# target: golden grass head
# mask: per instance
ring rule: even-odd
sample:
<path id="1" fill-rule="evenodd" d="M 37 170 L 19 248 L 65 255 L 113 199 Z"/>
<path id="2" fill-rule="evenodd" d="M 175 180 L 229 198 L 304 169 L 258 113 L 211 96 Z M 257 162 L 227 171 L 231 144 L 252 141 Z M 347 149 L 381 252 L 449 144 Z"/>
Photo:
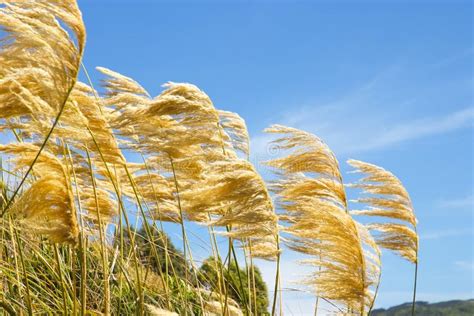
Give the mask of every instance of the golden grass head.
<path id="1" fill-rule="evenodd" d="M 378 282 L 380 264 L 378 247 L 363 226 L 355 222 L 348 213 L 346 197 L 338 162 L 331 150 L 316 136 L 300 130 L 279 125 L 273 125 L 266 132 L 283 135 L 274 141 L 277 147 L 286 151 L 288 155 L 267 162 L 267 164 L 275 168 L 280 178 L 272 184 L 272 190 L 276 193 L 279 207 L 285 212 L 279 218 L 287 224 L 281 229 L 290 235 L 285 240 L 289 248 L 309 256 L 310 257 L 302 262 L 315 267 L 315 272 L 300 282 L 312 288 L 317 295 L 340 304 L 361 314 L 371 305 L 374 298 L 370 288 Z"/>
<path id="2" fill-rule="evenodd" d="M 245 155 L 248 159 L 250 152 L 250 139 L 245 120 L 236 113 L 227 111 L 219 110 L 218 112 L 220 120 L 220 125 L 224 130 L 223 137 L 229 139 L 224 139 L 226 142 L 229 149 L 233 151 L 239 151 Z"/>
<path id="3" fill-rule="evenodd" d="M 76 243 L 79 232 L 71 187 L 69 181 L 69 175 L 60 160 L 50 153 L 44 151 L 39 157 L 33 171 L 35 176 L 30 185 L 18 198 L 14 203 L 11 210 L 13 217 L 27 226 L 29 230 L 47 236 L 52 242 L 59 242 Z M 13 156 L 12 162 L 14 163 L 17 169 L 25 168 L 31 164 L 39 148 L 30 144 L 20 144 L 0 145 L 0 152 Z"/>
<path id="4" fill-rule="evenodd" d="M 26 116 L 34 121 L 48 122 L 59 110 L 76 80 L 85 43 L 85 29 L 79 9 L 75 1 L 57 0 L 20 1 L 4 0 L 0 2 L 4 5 L 0 9 L 0 24 L 6 35 L 0 42 L 0 98 L 0 119 L 15 118 Z"/>
<path id="5" fill-rule="evenodd" d="M 341 180 L 338 161 L 333 153 L 325 143 L 318 137 L 310 133 L 293 128 L 281 125 L 272 125 L 264 131 L 271 134 L 280 134 L 281 136 L 272 142 L 277 148 L 283 151 L 291 151 L 291 154 L 266 162 L 269 166 L 274 167 L 287 174 L 302 173 L 315 173 Z"/>
<path id="6" fill-rule="evenodd" d="M 267 258 L 274 257 L 277 248 L 275 236 L 278 230 L 277 223 L 277 218 L 274 212 L 273 203 L 263 180 L 250 163 L 244 159 L 224 158 L 207 164 L 203 172 L 204 181 L 197 181 L 182 193 L 184 208 L 190 215 L 197 214 L 211 214 L 210 225 L 219 226 L 232 226 L 232 232 L 224 234 L 240 240 L 253 239 L 256 246 L 258 239 L 264 238 L 267 247 L 261 247 L 260 255 Z M 264 249 L 271 251 L 264 255 Z M 270 248 L 269 244 L 274 244 Z"/>
<path id="7" fill-rule="evenodd" d="M 361 189 L 367 196 L 354 201 L 369 206 L 366 209 L 358 210 L 351 212 L 355 215 L 361 215 L 378 217 L 382 217 L 400 222 L 380 223 L 368 225 L 368 228 L 378 233 L 376 236 L 377 243 L 382 247 L 393 251 L 409 261 L 415 263 L 417 262 L 418 252 L 418 236 L 416 232 L 417 222 L 411 200 L 407 191 L 400 180 L 390 172 L 376 165 L 356 160 L 349 160 L 348 163 L 355 168 L 355 172 L 364 173 L 365 177 L 349 186 Z"/>

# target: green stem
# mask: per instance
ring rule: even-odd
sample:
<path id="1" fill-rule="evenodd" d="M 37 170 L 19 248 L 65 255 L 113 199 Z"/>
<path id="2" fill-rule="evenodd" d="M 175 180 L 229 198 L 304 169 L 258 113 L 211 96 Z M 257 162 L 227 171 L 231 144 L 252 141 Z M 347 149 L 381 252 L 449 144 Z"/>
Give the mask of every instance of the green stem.
<path id="1" fill-rule="evenodd" d="M 187 239 L 185 227 L 184 222 L 183 211 L 182 213 L 181 203 L 178 184 L 175 170 L 173 160 L 171 156 L 169 156 L 169 158 L 172 170 L 176 193 L 178 206 L 179 210 L 181 231 L 183 242 L 183 254 L 185 265 L 185 281 L 189 283 L 187 264 L 187 254 L 186 239 Z M 187 299 L 185 295 L 185 305 L 187 305 Z M 185 314 L 187 315 L 187 307 L 185 310 Z"/>
<path id="2" fill-rule="evenodd" d="M 275 280 L 274 293 L 272 309 L 272 314 L 270 315 L 275 316 L 277 298 L 278 294 L 279 286 L 279 281 L 280 275 L 279 277 L 280 271 L 280 252 L 279 241 L 279 237 L 278 233 L 276 237 L 277 241 L 277 248 L 278 252 L 277 257 L 277 263 Z"/>
<path id="3" fill-rule="evenodd" d="M 63 275 L 62 266 L 60 258 L 59 250 L 56 244 L 53 244 L 55 256 L 55 259 L 57 263 L 58 267 L 58 273 L 61 285 L 63 304 L 63 315 L 68 315 L 68 307 L 67 309 L 68 303 L 67 305 L 66 287 L 64 281 Z"/>
<path id="4" fill-rule="evenodd" d="M 28 311 L 28 315 L 31 316 L 33 315 L 32 305 L 30 291 L 29 281 L 27 275 L 26 267 L 25 266 L 22 248 L 20 241 L 21 243 L 18 233 L 16 229 L 14 229 L 15 239 L 16 237 L 16 242 L 18 246 L 18 250 L 22 269 L 23 270 L 23 274 L 24 282 L 26 290 L 26 302 Z"/>
<path id="5" fill-rule="evenodd" d="M 108 177 L 111 182 L 118 199 L 119 205 L 119 211 L 122 212 L 118 215 L 124 217 L 127 227 L 128 233 L 130 240 L 130 246 L 133 258 L 137 282 L 138 293 L 137 293 L 139 304 L 137 312 L 138 315 L 142 315 L 144 312 L 144 301 L 143 292 L 140 275 L 139 267 L 138 258 L 135 247 L 135 237 L 132 231 L 125 208 L 122 200 L 120 197 L 120 192 L 108 165 L 106 161 L 94 135 L 91 129 L 87 126 L 88 131 L 97 149 L 100 156 L 101 160 L 104 164 L 106 171 Z"/>
<path id="6" fill-rule="evenodd" d="M 105 242 L 106 225 L 104 228 L 102 221 L 101 214 L 100 214 L 96 183 L 92 167 L 92 163 L 89 152 L 86 147 L 87 161 L 88 159 L 89 168 L 95 203 L 99 233 L 102 265 L 104 277 L 104 315 L 110 315 L 110 290 L 109 283 L 108 260 L 108 250 L 105 245 L 106 241 Z"/>
<path id="7" fill-rule="evenodd" d="M 253 261 L 252 247 L 252 243 L 250 239 L 249 241 L 249 249 L 250 265 L 252 277 L 252 286 L 254 301 L 254 314 L 257 315 L 257 299 L 256 284 L 255 273 L 255 269 Z"/>
<path id="8" fill-rule="evenodd" d="M 230 237 L 231 243 L 231 251 L 236 265 L 237 273 L 239 281 L 240 289 L 241 287 L 242 297 L 243 303 L 245 307 L 246 315 L 249 315 L 249 312 L 247 299 L 243 284 L 239 266 L 235 250 L 233 244 L 232 240 Z M 229 226 L 228 231 L 232 230 L 231 229 Z"/>
<path id="9" fill-rule="evenodd" d="M 79 235 L 79 247 L 81 275 L 80 282 L 80 298 L 81 306 L 80 315 L 84 316 L 86 312 L 86 296 L 87 262 L 86 254 L 87 242 L 86 238 L 84 235 L 84 223 L 82 213 L 82 208 L 81 197 L 78 185 L 77 176 L 73 167 L 71 167 L 75 188 L 78 204 L 80 224 L 81 229 Z M 70 151 L 68 145 L 65 146 L 67 155 L 72 166 L 74 165 L 73 159 Z"/>
<path id="10" fill-rule="evenodd" d="M 166 286 L 170 292 L 170 267 L 173 275 L 176 280 L 178 279 L 171 257 L 168 250 L 168 240 L 166 236 L 159 206 L 158 196 L 152 181 L 150 169 L 144 156 L 142 154 L 142 159 L 146 168 L 149 180 L 150 185 L 152 189 L 156 201 L 159 219 L 160 229 L 156 226 L 156 221 L 152 221 L 153 228 L 157 231 L 161 231 L 160 235 L 162 240 L 163 245 L 163 249 L 165 256 L 165 268 Z M 178 287 L 179 294 L 182 298 L 186 297 L 186 294 L 181 292 L 183 292 L 181 287 Z M 168 303 L 168 307 L 171 311 L 172 305 L 170 298 L 167 298 Z"/>
<path id="11" fill-rule="evenodd" d="M 373 308 L 375 304 L 375 303 L 378 293 L 381 279 L 381 275 L 382 271 L 380 270 L 377 282 L 376 288 L 375 290 L 374 297 L 371 304 L 369 309 L 368 314 L 370 316 Z M 381 267 L 380 268 L 381 270 Z"/>
<path id="12" fill-rule="evenodd" d="M 190 245 L 189 245 L 185 227 L 184 220 L 184 214 L 182 210 L 181 200 L 180 195 L 179 187 L 173 160 L 169 154 L 168 156 L 170 161 L 175 187 L 178 206 L 179 210 L 181 230 L 183 241 L 183 253 L 184 259 L 186 264 L 185 271 L 186 282 L 189 282 L 188 276 L 187 263 L 187 253 L 186 249 L 188 249 L 191 264 L 197 284 L 199 284 L 199 281 L 194 264 L 193 258 Z M 200 301 L 201 309 L 204 310 L 204 303 L 202 298 L 201 291 L 198 290 L 198 296 Z M 187 316 L 187 309 L 185 313 Z"/>
<path id="13" fill-rule="evenodd" d="M 317 296 L 316 297 L 315 305 L 314 316 L 317 316 L 318 312 L 319 300 L 319 295 Z"/>
<path id="14" fill-rule="evenodd" d="M 150 244 L 152 253 L 155 258 L 157 262 L 158 267 L 160 267 L 159 272 L 160 277 L 162 281 L 165 285 L 165 289 L 167 300 L 168 305 L 170 305 L 169 296 L 169 291 L 163 275 L 163 271 L 161 269 L 161 261 L 158 254 L 156 247 L 153 233 L 150 228 L 146 215 L 139 197 L 135 182 L 133 180 L 132 176 L 129 171 L 127 166 L 125 163 L 124 167 L 128 178 L 136 199 L 140 210 L 141 215 L 143 218 L 144 226 L 147 237 Z"/>
<path id="15" fill-rule="evenodd" d="M 411 315 L 414 316 L 415 314 L 416 295 L 417 283 L 418 265 L 418 259 L 415 263 L 415 267 L 414 282 L 413 298 L 412 305 Z"/>
<path id="16" fill-rule="evenodd" d="M 228 279 L 226 283 L 225 292 L 225 302 L 223 315 L 226 316 L 228 315 L 228 304 L 229 288 L 230 278 L 231 258 L 231 257 L 232 238 L 228 236 L 228 253 L 227 257 L 228 261 L 228 266 L 227 271 Z"/>

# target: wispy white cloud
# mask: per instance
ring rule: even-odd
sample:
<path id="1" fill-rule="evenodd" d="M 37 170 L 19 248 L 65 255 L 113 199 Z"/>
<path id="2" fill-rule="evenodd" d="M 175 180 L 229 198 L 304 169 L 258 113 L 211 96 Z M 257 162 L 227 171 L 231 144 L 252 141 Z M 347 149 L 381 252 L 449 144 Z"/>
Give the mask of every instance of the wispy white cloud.
<path id="1" fill-rule="evenodd" d="M 397 67 L 391 67 L 347 94 L 327 102 L 316 101 L 307 103 L 303 105 L 290 107 L 288 111 L 275 116 L 272 120 L 276 123 L 292 126 L 312 132 L 323 138 L 337 154 L 350 154 L 376 150 L 397 145 L 418 139 L 442 134 L 465 128 L 473 127 L 474 121 L 474 107 L 470 104 L 463 107 L 457 106 L 455 110 L 440 112 L 436 115 L 423 116 L 419 114 L 421 110 L 413 111 L 419 100 L 410 95 L 405 99 L 393 95 L 393 87 L 389 87 L 394 73 L 396 78 Z M 259 156 L 268 155 L 268 147 L 265 142 L 270 137 L 260 134 L 251 139 L 254 144 L 253 148 Z M 409 112 L 413 112 L 413 117 L 406 116 Z"/>
<path id="2" fill-rule="evenodd" d="M 403 142 L 444 133 L 464 127 L 472 126 L 474 118 L 474 107 L 470 107 L 462 110 L 450 113 L 444 116 L 438 117 L 423 118 L 393 125 L 382 132 L 375 135 L 369 141 L 364 143 L 359 146 L 359 150 L 367 150 L 376 149 Z"/>
<path id="3" fill-rule="evenodd" d="M 459 129 L 473 126 L 474 116 L 474 107 L 469 107 L 440 116 L 424 117 L 398 122 L 384 114 L 365 110 L 361 113 L 354 113 L 354 109 L 349 108 L 342 105 L 332 105 L 320 107 L 301 109 L 294 114 L 290 113 L 286 114 L 286 124 L 298 127 L 315 133 L 324 139 L 339 153 L 353 153 L 380 149 L 425 137 L 438 135 Z"/>
<path id="4" fill-rule="evenodd" d="M 337 153 L 342 154 L 356 153 L 380 149 L 425 137 L 434 136 L 473 126 L 474 116 L 474 107 L 470 107 L 441 116 L 415 119 L 403 122 L 393 123 L 388 119 L 382 116 L 378 116 L 354 117 L 349 109 L 347 116 L 352 116 L 354 121 L 352 124 L 347 124 L 337 116 L 337 112 L 341 112 L 340 108 L 321 107 L 310 110 L 301 109 L 293 114 L 291 113 L 285 114 L 286 118 L 280 123 L 292 126 L 315 133 L 325 140 Z M 267 158 L 275 154 L 268 142 L 272 137 L 261 134 L 252 138 L 252 149 L 256 158 Z"/>
<path id="5" fill-rule="evenodd" d="M 450 229 L 448 230 L 443 230 L 424 233 L 420 233 L 420 239 L 425 240 L 434 240 L 446 238 L 457 237 L 462 236 L 473 235 L 473 230 L 471 229 Z"/>
<path id="6" fill-rule="evenodd" d="M 443 59 L 441 59 L 435 63 L 430 66 L 433 68 L 440 68 L 449 66 L 461 60 L 466 58 L 471 57 L 474 51 L 473 50 L 471 46 L 470 48 L 463 50 Z"/>
<path id="7" fill-rule="evenodd" d="M 464 197 L 449 199 L 442 199 L 438 201 L 437 206 L 437 207 L 441 208 L 458 209 L 469 209 L 470 211 L 474 211 L 474 194 L 471 194 Z"/>
<path id="8" fill-rule="evenodd" d="M 467 270 L 473 272 L 474 270 L 474 261 L 459 260 L 454 262 L 455 266 L 456 266 L 464 270 Z"/>

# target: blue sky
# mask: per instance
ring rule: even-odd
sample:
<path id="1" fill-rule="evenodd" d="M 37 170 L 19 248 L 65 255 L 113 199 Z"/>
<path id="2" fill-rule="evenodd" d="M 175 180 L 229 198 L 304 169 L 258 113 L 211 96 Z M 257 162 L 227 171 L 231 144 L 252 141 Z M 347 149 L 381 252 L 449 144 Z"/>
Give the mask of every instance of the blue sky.
<path id="1" fill-rule="evenodd" d="M 399 176 L 411 194 L 419 221 L 420 251 L 419 300 L 435 301 L 474 297 L 473 223 L 473 51 L 472 40 L 473 6 L 469 1 L 274 1 L 191 1 L 187 2 L 78 0 L 89 32 L 84 61 L 96 83 L 101 77 L 92 69 L 96 66 L 104 66 L 135 78 L 154 95 L 161 91 L 160 85 L 168 81 L 194 83 L 208 93 L 217 107 L 237 112 L 246 119 L 252 138 L 253 161 L 257 162 L 274 154 L 261 130 L 272 123 L 281 123 L 313 132 L 323 138 L 336 153 L 346 173 L 345 159 L 351 157 L 382 165 Z M 384 251 L 384 273 L 377 306 L 385 307 L 409 301 L 411 296 L 413 266 Z M 303 315 L 312 311 L 313 298 L 308 294 L 285 291 L 284 296 L 286 314 Z M 286 252 L 282 264 L 284 287 L 296 287 L 289 282 L 306 270 L 296 265 L 297 255 Z M 259 262 L 268 283 L 272 283 L 273 263 Z M 200 247 L 194 249 L 197 257 L 205 255 Z M 197 239 L 206 237 L 197 229 Z"/>

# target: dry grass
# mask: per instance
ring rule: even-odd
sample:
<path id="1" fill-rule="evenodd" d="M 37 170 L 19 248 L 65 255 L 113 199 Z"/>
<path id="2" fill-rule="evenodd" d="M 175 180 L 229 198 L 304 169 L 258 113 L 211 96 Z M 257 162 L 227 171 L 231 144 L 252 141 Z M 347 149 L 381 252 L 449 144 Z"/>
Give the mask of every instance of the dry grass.
<path id="1" fill-rule="evenodd" d="M 256 315 L 257 302 L 253 258 L 276 261 L 277 265 L 271 315 L 282 314 L 279 262 L 285 250 L 299 252 L 307 258 L 301 263 L 314 267 L 314 273 L 301 281 L 301 285 L 312 290 L 316 297 L 330 302 L 339 314 L 370 315 L 379 287 L 381 270 L 380 247 L 390 249 L 418 266 L 418 240 L 415 217 L 409 195 L 399 180 L 391 173 L 374 165 L 353 160 L 348 162 L 367 176 L 351 186 L 370 194 L 357 200 L 364 208 L 350 211 L 337 158 L 326 144 L 313 134 L 276 124 L 266 131 L 279 136 L 273 143 L 286 154 L 267 163 L 276 171 L 277 180 L 268 184 L 275 195 L 270 194 L 266 183 L 249 161 L 249 136 L 245 122 L 238 114 L 216 109 L 210 97 L 194 85 L 185 83 L 165 83 L 163 92 L 153 98 L 136 80 L 105 68 L 100 68 L 106 92 L 101 96 L 92 85 L 77 81 L 84 49 L 86 33 L 79 8 L 74 0 L 4 1 L 0 2 L 0 26 L 3 30 L 0 47 L 0 131 L 16 139 L 0 146 L 0 274 L 1 278 L 0 305 L 3 314 L 160 315 Z M 238 265 L 237 244 L 244 253 L 248 282 L 229 282 L 221 265 L 217 266 L 216 292 L 202 286 L 188 237 L 190 221 L 209 227 L 211 256 L 222 260 L 218 240 L 227 239 L 228 247 L 224 263 Z M 154 229 L 163 229 L 163 221 L 180 226 L 184 259 L 190 266 L 183 278 L 177 275 L 168 244 L 155 242 Z M 165 270 L 151 271 L 140 258 L 143 251 L 135 233 L 141 227 L 150 243 L 149 255 Z M 355 221 L 353 214 L 389 219 L 365 226 Z M 239 303 L 230 298 L 230 283 L 238 285 Z"/>

